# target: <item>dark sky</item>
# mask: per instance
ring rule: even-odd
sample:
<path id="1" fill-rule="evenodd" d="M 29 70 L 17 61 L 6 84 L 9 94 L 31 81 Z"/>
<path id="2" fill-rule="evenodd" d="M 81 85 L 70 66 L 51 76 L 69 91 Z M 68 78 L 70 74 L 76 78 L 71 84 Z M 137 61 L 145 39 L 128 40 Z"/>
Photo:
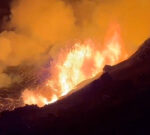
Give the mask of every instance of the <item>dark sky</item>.
<path id="1" fill-rule="evenodd" d="M 4 18 L 5 16 L 5 20 L 8 19 L 8 15 L 10 14 L 10 4 L 12 0 L 0 0 L 0 31 L 2 31 L 2 26 Z"/>

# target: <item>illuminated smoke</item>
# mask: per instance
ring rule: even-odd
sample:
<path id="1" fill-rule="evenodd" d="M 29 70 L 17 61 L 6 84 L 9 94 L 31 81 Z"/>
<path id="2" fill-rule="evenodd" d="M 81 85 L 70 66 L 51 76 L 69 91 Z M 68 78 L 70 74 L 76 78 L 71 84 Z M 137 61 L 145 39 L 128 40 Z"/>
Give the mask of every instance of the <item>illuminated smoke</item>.
<path id="1" fill-rule="evenodd" d="M 11 5 L 11 11 L 10 20 L 4 24 L 5 30 L 0 35 L 0 87 L 2 88 L 6 87 L 10 87 L 14 84 L 19 84 L 24 81 L 28 81 L 29 80 L 24 78 L 30 78 L 34 76 L 38 69 L 51 59 L 55 59 L 61 49 L 69 45 L 70 42 L 78 41 L 81 42 L 87 39 L 91 39 L 95 42 L 100 43 L 100 48 L 105 48 L 105 44 L 101 43 L 106 40 L 105 36 L 111 24 L 115 24 L 116 22 L 120 25 L 123 39 L 129 54 L 133 53 L 137 49 L 138 45 L 150 35 L 150 7 L 150 1 L 148 0 L 104 0 L 38 0 L 14 0 Z M 18 68 L 19 72 L 13 73 L 9 71 L 9 67 Z M 31 70 L 24 69 L 25 66 L 32 67 Z M 22 68 L 19 67 L 23 67 L 24 72 L 20 74 Z M 94 44 L 98 47 L 99 44 Z"/>

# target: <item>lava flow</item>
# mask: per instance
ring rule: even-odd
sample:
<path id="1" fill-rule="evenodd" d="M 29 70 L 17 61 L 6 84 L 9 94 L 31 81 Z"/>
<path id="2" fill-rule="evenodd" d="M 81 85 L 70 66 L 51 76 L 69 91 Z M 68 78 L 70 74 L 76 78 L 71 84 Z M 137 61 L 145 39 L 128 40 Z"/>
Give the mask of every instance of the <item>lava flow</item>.
<path id="1" fill-rule="evenodd" d="M 100 49 L 97 48 L 98 45 L 94 42 L 92 40 L 88 40 L 82 43 L 82 42 L 75 43 L 70 49 L 63 50 L 54 62 L 52 62 L 51 67 L 49 71 L 51 75 L 49 79 L 45 82 L 44 86 L 40 86 L 33 90 L 34 89 L 27 89 L 22 93 L 22 97 L 24 102 L 24 104 L 36 104 L 40 107 L 54 102 L 60 99 L 61 97 L 66 95 L 71 91 L 76 88 L 77 85 L 81 83 L 81 82 L 94 77 L 99 73 L 102 72 L 103 68 L 106 64 L 111 65 L 113 65 L 123 60 L 127 57 L 127 55 L 122 44 L 120 33 L 117 29 L 116 31 L 110 34 L 106 40 L 105 44 L 104 42 L 104 47 Z"/>

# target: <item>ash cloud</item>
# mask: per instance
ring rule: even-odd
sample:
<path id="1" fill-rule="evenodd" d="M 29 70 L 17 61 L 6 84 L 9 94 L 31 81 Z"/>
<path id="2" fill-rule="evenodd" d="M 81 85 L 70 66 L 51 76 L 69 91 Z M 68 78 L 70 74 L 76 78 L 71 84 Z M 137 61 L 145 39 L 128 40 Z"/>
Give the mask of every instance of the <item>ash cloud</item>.
<path id="1" fill-rule="evenodd" d="M 101 42 L 104 40 L 104 36 L 107 30 L 112 23 L 116 22 L 120 25 L 124 42 L 129 53 L 133 52 L 137 49 L 138 45 L 150 35 L 150 0 L 144 0 L 103 0 L 13 0 L 11 4 L 11 13 L 9 16 L 10 20 L 4 23 L 5 30 L 0 33 L 0 87 L 8 87 L 15 83 L 19 83 L 23 79 L 22 76 L 16 74 L 14 75 L 7 73 L 6 71 L 8 67 L 18 67 L 24 65 L 34 66 L 38 68 L 46 62 L 49 57 L 53 57 L 56 53 L 60 49 L 64 47 L 66 42 L 78 39 L 79 40 L 90 38 Z"/>

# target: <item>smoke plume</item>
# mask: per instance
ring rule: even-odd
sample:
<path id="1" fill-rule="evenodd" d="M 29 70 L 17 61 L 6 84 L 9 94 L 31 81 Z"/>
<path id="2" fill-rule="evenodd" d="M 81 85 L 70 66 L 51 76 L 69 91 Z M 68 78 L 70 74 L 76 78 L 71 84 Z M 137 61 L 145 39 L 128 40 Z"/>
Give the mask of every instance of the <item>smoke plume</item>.
<path id="1" fill-rule="evenodd" d="M 66 43 L 71 42 L 75 40 L 82 40 L 86 39 L 91 38 L 101 43 L 104 39 L 104 35 L 111 24 L 116 23 L 120 25 L 121 30 L 124 42 L 129 54 L 133 53 L 137 48 L 140 43 L 144 40 L 149 37 L 150 33 L 150 0 L 83 0 L 13 0 L 11 4 L 11 13 L 9 16 L 10 19 L 5 22 L 3 27 L 6 28 L 0 34 L 0 88 L 9 87 L 13 84 L 20 83 L 28 76 L 31 76 L 33 72 L 28 72 L 25 68 L 24 73 L 16 72 L 15 74 L 9 71 L 10 67 L 14 68 L 18 68 L 22 70 L 21 67 L 28 66 L 32 68 L 31 71 L 35 71 L 49 59 L 53 57 L 57 54 L 59 50 L 66 46 Z"/>

